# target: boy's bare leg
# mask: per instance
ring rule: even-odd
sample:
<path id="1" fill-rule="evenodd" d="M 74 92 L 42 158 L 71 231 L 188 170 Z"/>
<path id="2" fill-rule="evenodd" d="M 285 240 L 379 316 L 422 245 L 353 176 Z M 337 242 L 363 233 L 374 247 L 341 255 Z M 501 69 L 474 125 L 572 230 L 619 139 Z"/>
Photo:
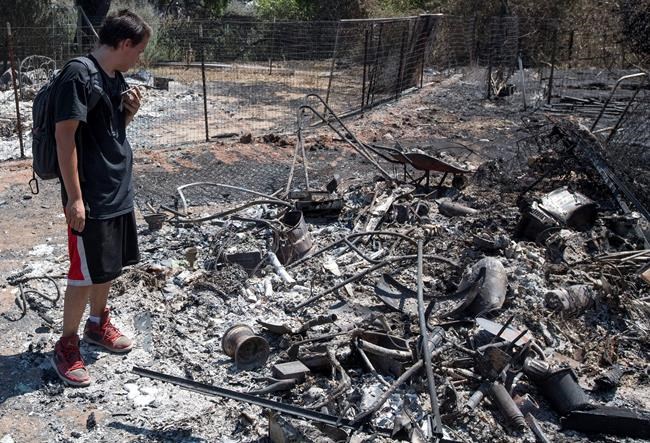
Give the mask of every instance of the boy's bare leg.
<path id="1" fill-rule="evenodd" d="M 90 293 L 90 286 L 72 286 L 68 285 L 64 297 L 64 305 L 63 326 L 62 337 L 67 337 L 78 334 L 78 330 Z"/>
<path id="2" fill-rule="evenodd" d="M 101 317 L 107 305 L 108 296 L 112 281 L 105 283 L 99 284 L 95 284 L 90 287 L 89 300 L 90 298 L 90 315 L 92 316 Z"/>

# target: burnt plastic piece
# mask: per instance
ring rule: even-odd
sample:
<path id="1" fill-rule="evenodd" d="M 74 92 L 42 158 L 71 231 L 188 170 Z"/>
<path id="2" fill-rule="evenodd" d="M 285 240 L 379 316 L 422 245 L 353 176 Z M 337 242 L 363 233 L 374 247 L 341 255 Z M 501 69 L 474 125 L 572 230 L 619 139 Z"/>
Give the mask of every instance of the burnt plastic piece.
<path id="1" fill-rule="evenodd" d="M 382 278 L 378 280 L 375 286 L 375 293 L 379 299 L 392 309 L 396 311 L 408 314 L 413 316 L 417 315 L 417 292 L 403 285 L 388 274 L 383 274 Z"/>
<path id="2" fill-rule="evenodd" d="M 527 359 L 524 365 L 524 371 L 528 377 L 532 379 L 537 385 L 539 389 L 555 410 L 561 415 L 565 415 L 572 411 L 586 408 L 590 406 L 590 402 L 588 397 L 578 383 L 576 375 L 572 369 L 566 368 L 551 372 L 546 364 L 534 359 Z"/>
<path id="3" fill-rule="evenodd" d="M 565 417 L 561 418 L 561 424 L 564 429 L 570 429 L 587 433 L 595 433 L 615 435 L 625 437 L 646 439 L 650 438 L 650 411 L 642 410 L 637 411 L 629 409 L 604 406 L 599 406 L 592 409 L 576 411 L 572 412 Z"/>
<path id="4" fill-rule="evenodd" d="M 331 193 L 337 192 L 336 191 L 341 180 L 340 176 L 336 174 L 335 174 L 330 182 L 328 182 L 326 186 L 326 190 Z"/>

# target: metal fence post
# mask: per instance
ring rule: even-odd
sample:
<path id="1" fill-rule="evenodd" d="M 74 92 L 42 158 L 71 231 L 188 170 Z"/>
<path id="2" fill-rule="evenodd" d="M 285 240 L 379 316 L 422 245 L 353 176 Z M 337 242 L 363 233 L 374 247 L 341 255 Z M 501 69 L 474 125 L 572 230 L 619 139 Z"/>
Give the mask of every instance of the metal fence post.
<path id="1" fill-rule="evenodd" d="M 361 107 L 362 112 L 365 107 L 366 80 L 367 72 L 367 62 L 369 38 L 369 32 L 366 27 L 365 34 L 364 50 L 363 59 L 363 75 L 362 84 Z"/>
<path id="2" fill-rule="evenodd" d="M 572 69 L 572 60 L 573 54 L 574 40 L 575 30 L 571 30 L 569 37 L 568 50 L 568 69 Z"/>
<path id="3" fill-rule="evenodd" d="M 204 116 L 205 124 L 205 136 L 206 142 L 209 142 L 209 129 L 208 120 L 207 97 L 206 77 L 205 68 L 205 54 L 203 38 L 203 28 L 202 24 L 199 24 L 199 39 L 201 62 L 202 83 L 203 93 Z"/>
<path id="4" fill-rule="evenodd" d="M 338 49 L 339 41 L 340 26 L 341 22 L 337 22 L 335 39 L 331 65 L 330 68 L 330 72 L 325 100 L 325 104 L 329 106 L 329 99 L 331 90 L 334 71 L 337 58 L 337 53 Z M 327 109 L 324 109 L 324 115 L 327 116 Z"/>
<path id="5" fill-rule="evenodd" d="M 407 31 L 405 30 L 402 34 L 401 46 L 400 53 L 400 60 L 396 85 L 395 99 L 399 98 L 402 86 L 402 79 L 404 67 L 405 48 Z"/>
<path id="6" fill-rule="evenodd" d="M 275 24 L 276 20 L 274 16 L 271 26 L 271 49 L 270 54 L 268 59 L 269 65 L 269 75 L 272 75 L 272 69 L 273 57 L 276 45 L 275 46 L 276 34 L 276 28 Z"/>
<path id="7" fill-rule="evenodd" d="M 382 41 L 383 23 L 379 23 L 379 32 L 377 45 L 374 49 L 374 61 L 373 65 L 372 70 L 369 70 L 366 102 L 366 106 L 372 107 L 374 103 L 374 98 L 376 81 L 378 69 L 379 58 Z M 374 35 L 374 24 L 371 24 L 370 40 L 369 47 L 371 46 L 375 38 Z"/>
<path id="8" fill-rule="evenodd" d="M 548 91 L 547 104 L 551 103 L 553 88 L 554 74 L 556 59 L 557 42 L 558 34 L 558 28 L 557 23 L 554 23 L 553 28 L 553 35 L 551 61 L 551 69 L 549 79 Z"/>
<path id="9" fill-rule="evenodd" d="M 7 30 L 7 38 L 8 52 L 11 72 L 12 82 L 14 93 L 16 110 L 17 120 L 17 130 L 19 138 L 20 153 L 20 157 L 24 159 L 25 158 L 22 131 L 21 115 L 20 112 L 18 90 L 16 80 L 16 74 L 13 46 L 11 27 L 10 23 L 6 22 Z"/>

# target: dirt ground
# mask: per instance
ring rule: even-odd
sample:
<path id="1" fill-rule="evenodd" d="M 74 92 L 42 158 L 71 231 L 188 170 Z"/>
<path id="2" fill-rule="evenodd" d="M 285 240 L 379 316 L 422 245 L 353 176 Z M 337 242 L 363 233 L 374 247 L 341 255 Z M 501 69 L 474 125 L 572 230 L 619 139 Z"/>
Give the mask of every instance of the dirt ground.
<path id="1" fill-rule="evenodd" d="M 136 335 L 136 350 L 124 356 L 109 355 L 83 345 L 82 350 L 94 381 L 92 388 L 78 389 L 61 386 L 49 366 L 48 360 L 56 340 L 62 312 L 62 301 L 46 312 L 55 326 L 51 327 L 33 310 L 16 323 L 0 317 L 0 413 L 0 438 L 8 434 L 16 442 L 47 441 L 263 441 L 267 434 L 266 421 L 259 408 L 179 390 L 162 388 L 159 384 L 139 386 L 141 399 L 151 390 L 156 400 L 143 406 L 134 405 L 129 391 L 137 382 L 129 368 L 144 362 L 149 354 L 142 349 L 144 338 L 131 321 L 141 305 L 140 293 L 112 293 L 116 322 L 128 333 Z M 346 121 L 360 139 L 391 145 L 399 139 L 406 147 L 449 140 L 466 143 L 476 152 L 471 161 L 476 165 L 487 160 L 511 157 L 522 134 L 520 106 L 515 103 L 483 100 L 481 90 L 463 82 L 461 75 L 448 79 Z M 264 142 L 260 136 L 250 143 L 218 142 L 155 150 L 140 147 L 136 150 L 134 172 L 137 191 L 137 217 L 146 253 L 155 254 L 161 242 L 146 231 L 142 215 L 147 203 L 171 205 L 176 186 L 193 181 L 214 181 L 247 187 L 270 193 L 283 188 L 293 155 L 294 136 L 282 136 L 289 143 Z M 29 160 L 10 160 L 0 166 L 0 314 L 14 317 L 20 312 L 15 302 L 17 291 L 6 279 L 36 264 L 38 273 L 63 277 L 67 258 L 64 217 L 61 212 L 58 183 L 40 181 L 40 194 L 32 195 L 27 184 L 32 175 Z M 312 176 L 315 183 L 323 186 L 335 172 L 352 181 L 374 175 L 375 171 L 332 132 L 320 129 L 310 134 L 307 141 Z M 223 384 L 244 382 L 219 349 L 215 349 L 209 361 L 193 360 L 183 369 L 187 375 L 204 367 L 225 367 Z M 615 396 L 646 408 L 650 407 L 650 390 L 647 381 L 638 386 L 622 386 Z M 561 441 L 587 441 L 586 437 L 578 433 L 561 434 Z M 188 336 L 196 328 L 214 328 L 210 325 L 183 325 Z M 192 342 L 183 350 L 164 349 L 170 353 L 191 352 Z M 66 279 L 56 278 L 63 290 Z M 178 236 L 178 249 L 184 245 Z"/>

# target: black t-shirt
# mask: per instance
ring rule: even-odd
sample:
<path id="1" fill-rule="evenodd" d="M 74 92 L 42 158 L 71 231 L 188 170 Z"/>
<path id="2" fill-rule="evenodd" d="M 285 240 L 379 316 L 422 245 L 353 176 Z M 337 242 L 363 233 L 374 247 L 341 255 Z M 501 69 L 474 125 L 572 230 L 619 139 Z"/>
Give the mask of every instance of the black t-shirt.
<path id="1" fill-rule="evenodd" d="M 133 153 L 126 137 L 125 116 L 121 106 L 121 93 L 127 86 L 120 74 L 116 74 L 114 78 L 109 77 L 93 57 L 89 56 L 99 71 L 101 85 L 106 96 L 99 100 L 93 109 L 88 109 L 90 92 L 92 85 L 87 68 L 81 63 L 71 63 L 61 72 L 54 96 L 54 112 L 55 122 L 70 120 L 79 120 L 80 124 L 75 137 L 76 142 L 81 190 L 88 218 L 97 219 L 104 219 L 116 217 L 132 211 L 134 193 L 132 179 Z M 62 182 L 63 205 L 68 201 Z"/>

